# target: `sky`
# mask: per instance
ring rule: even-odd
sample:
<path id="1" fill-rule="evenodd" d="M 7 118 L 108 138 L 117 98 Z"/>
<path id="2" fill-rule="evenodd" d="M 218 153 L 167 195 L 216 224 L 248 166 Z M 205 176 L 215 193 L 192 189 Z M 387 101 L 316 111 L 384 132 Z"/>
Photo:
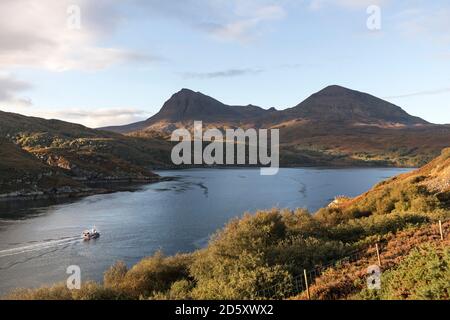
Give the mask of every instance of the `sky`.
<path id="1" fill-rule="evenodd" d="M 375 95 L 400 106 L 410 113 L 435 123 L 450 123 L 450 2 L 445 0 L 209 0 L 0 0 L 0 110 L 47 118 L 55 118 L 95 127 L 126 124 L 148 118 L 157 112 L 171 95 L 183 88 L 202 92 L 228 104 L 237 105 L 255 104 L 262 107 L 282 109 L 295 106 L 309 96 L 329 85 L 336 84 Z"/>

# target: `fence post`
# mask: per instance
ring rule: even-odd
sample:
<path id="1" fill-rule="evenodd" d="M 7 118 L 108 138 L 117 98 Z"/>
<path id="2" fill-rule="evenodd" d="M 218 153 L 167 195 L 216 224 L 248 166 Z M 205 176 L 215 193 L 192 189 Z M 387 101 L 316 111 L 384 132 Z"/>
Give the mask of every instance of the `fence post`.
<path id="1" fill-rule="evenodd" d="M 304 270 L 304 275 L 306 288 L 307 296 L 308 300 L 311 300 L 308 281 L 307 274 L 307 272 L 305 268 Z"/>
<path id="2" fill-rule="evenodd" d="M 441 241 L 444 241 L 444 236 L 442 222 L 443 221 L 439 220 L 439 225 L 440 233 Z"/>
<path id="3" fill-rule="evenodd" d="M 377 242 L 376 247 L 376 251 L 378 260 L 378 264 L 380 268 L 382 266 L 381 261 L 380 252 L 379 247 Z"/>

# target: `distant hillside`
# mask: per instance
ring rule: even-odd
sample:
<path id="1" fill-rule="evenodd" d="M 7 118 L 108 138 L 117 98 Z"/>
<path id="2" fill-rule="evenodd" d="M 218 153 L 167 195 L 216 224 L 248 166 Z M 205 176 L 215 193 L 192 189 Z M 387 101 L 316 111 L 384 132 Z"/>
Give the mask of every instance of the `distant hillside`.
<path id="1" fill-rule="evenodd" d="M 2 195 L 16 192 L 26 194 L 31 194 L 38 195 L 39 192 L 51 190 L 55 193 L 57 189 L 62 189 L 81 192 L 82 185 L 64 174 L 64 173 L 41 162 L 36 157 L 10 142 L 0 137 L 0 200 Z"/>
<path id="2" fill-rule="evenodd" d="M 68 179 L 72 179 L 72 185 L 77 181 L 85 182 L 112 181 L 140 181 L 156 179 L 156 176 L 147 168 L 168 164 L 170 145 L 162 140 L 133 138 L 110 132 L 106 132 L 87 128 L 83 126 L 56 120 L 48 120 L 4 112 L 0 112 L 0 137 L 5 145 L 9 146 L 9 158 L 5 152 L 0 160 L 6 164 L 6 158 L 12 160 L 17 157 L 18 162 L 26 166 L 23 171 L 30 174 L 34 172 L 53 168 Z"/>
<path id="3" fill-rule="evenodd" d="M 369 165 L 388 166 L 421 166 L 437 156 L 442 149 L 450 146 L 450 126 L 434 125 L 420 118 L 412 116 L 397 106 L 368 94 L 337 86 L 330 86 L 315 94 L 293 108 L 281 111 L 273 109 L 267 110 L 254 106 L 229 106 L 201 93 L 185 89 L 173 95 L 164 105 L 159 113 L 145 121 L 125 126 L 102 128 L 106 130 L 113 131 L 139 137 L 162 137 L 167 139 L 174 129 L 182 127 L 192 129 L 194 120 L 202 120 L 205 127 L 216 127 L 220 129 L 241 127 L 246 128 L 280 128 L 281 138 L 281 163 L 285 166 L 312 166 L 316 165 L 337 166 L 365 166 Z"/>

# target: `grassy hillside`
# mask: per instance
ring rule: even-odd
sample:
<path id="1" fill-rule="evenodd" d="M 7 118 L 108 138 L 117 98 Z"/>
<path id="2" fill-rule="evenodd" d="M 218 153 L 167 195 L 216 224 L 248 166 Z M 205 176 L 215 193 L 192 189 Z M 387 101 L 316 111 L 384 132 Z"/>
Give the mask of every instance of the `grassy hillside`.
<path id="1" fill-rule="evenodd" d="M 268 128 L 280 129 L 280 164 L 285 167 L 306 166 L 370 166 L 421 167 L 440 155 L 441 151 L 450 146 L 450 126 L 439 126 L 431 125 L 412 127 L 391 127 L 369 126 L 299 120 L 293 120 L 274 125 L 269 125 Z M 127 134 L 131 137 L 150 138 L 162 140 L 169 140 L 172 128 L 182 127 L 192 131 L 194 122 L 188 121 L 175 124 L 164 122 L 153 125 L 151 129 L 139 131 Z M 204 125 L 205 130 L 212 127 L 218 128 L 222 131 L 237 126 L 223 121 L 222 123 L 209 123 Z M 248 125 L 242 125 L 243 128 L 248 128 Z"/>
<path id="2" fill-rule="evenodd" d="M 328 266 L 326 271 L 312 284 L 313 299 L 383 298 L 393 297 L 397 298 L 420 297 L 445 299 L 450 287 L 443 277 L 448 273 L 448 252 L 435 247 L 439 234 L 436 228 L 436 219 L 450 219 L 450 210 L 447 199 L 450 150 L 445 150 L 441 156 L 425 167 L 412 173 L 400 176 L 380 184 L 366 194 L 354 199 L 340 198 L 328 207 L 320 210 L 314 216 L 303 210 L 290 211 L 274 209 L 232 220 L 225 228 L 214 235 L 206 248 L 190 254 L 165 257 L 160 253 L 145 259 L 130 268 L 119 262 L 106 271 L 103 284 L 87 282 L 80 291 L 68 291 L 63 284 L 34 290 L 18 290 L 7 297 L 13 299 L 222 299 L 263 299 L 286 298 L 296 296 L 297 279 L 302 278 L 304 269 L 311 270 L 318 266 Z M 374 243 L 383 243 L 381 258 L 386 269 L 385 281 L 395 281 L 377 296 L 371 297 L 363 290 L 367 267 L 375 262 Z M 410 284 L 419 281 L 424 272 L 430 280 L 420 287 L 421 292 L 429 291 L 428 287 L 432 282 L 433 294 L 416 293 Z M 431 259 L 428 265 L 411 250 L 426 243 L 423 249 Z M 364 252 L 355 262 L 334 263 L 356 252 Z M 397 282 L 413 293 L 406 296 L 393 292 Z M 407 265 L 413 265 L 415 271 L 410 274 L 404 272 Z M 430 272 L 426 269 L 430 265 L 443 269 Z M 440 244 L 445 247 L 449 245 L 448 239 Z M 450 228 L 450 222 L 445 222 L 444 229 Z"/>

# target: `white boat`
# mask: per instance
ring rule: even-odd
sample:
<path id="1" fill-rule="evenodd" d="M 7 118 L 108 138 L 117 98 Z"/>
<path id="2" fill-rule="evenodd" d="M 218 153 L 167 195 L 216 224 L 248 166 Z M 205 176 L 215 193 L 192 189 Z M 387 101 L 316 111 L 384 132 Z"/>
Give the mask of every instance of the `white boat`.
<path id="1" fill-rule="evenodd" d="M 96 239 L 100 237 L 100 233 L 97 231 L 95 227 L 93 229 L 89 230 L 85 230 L 82 235 L 83 239 L 87 241 L 94 239 Z"/>

